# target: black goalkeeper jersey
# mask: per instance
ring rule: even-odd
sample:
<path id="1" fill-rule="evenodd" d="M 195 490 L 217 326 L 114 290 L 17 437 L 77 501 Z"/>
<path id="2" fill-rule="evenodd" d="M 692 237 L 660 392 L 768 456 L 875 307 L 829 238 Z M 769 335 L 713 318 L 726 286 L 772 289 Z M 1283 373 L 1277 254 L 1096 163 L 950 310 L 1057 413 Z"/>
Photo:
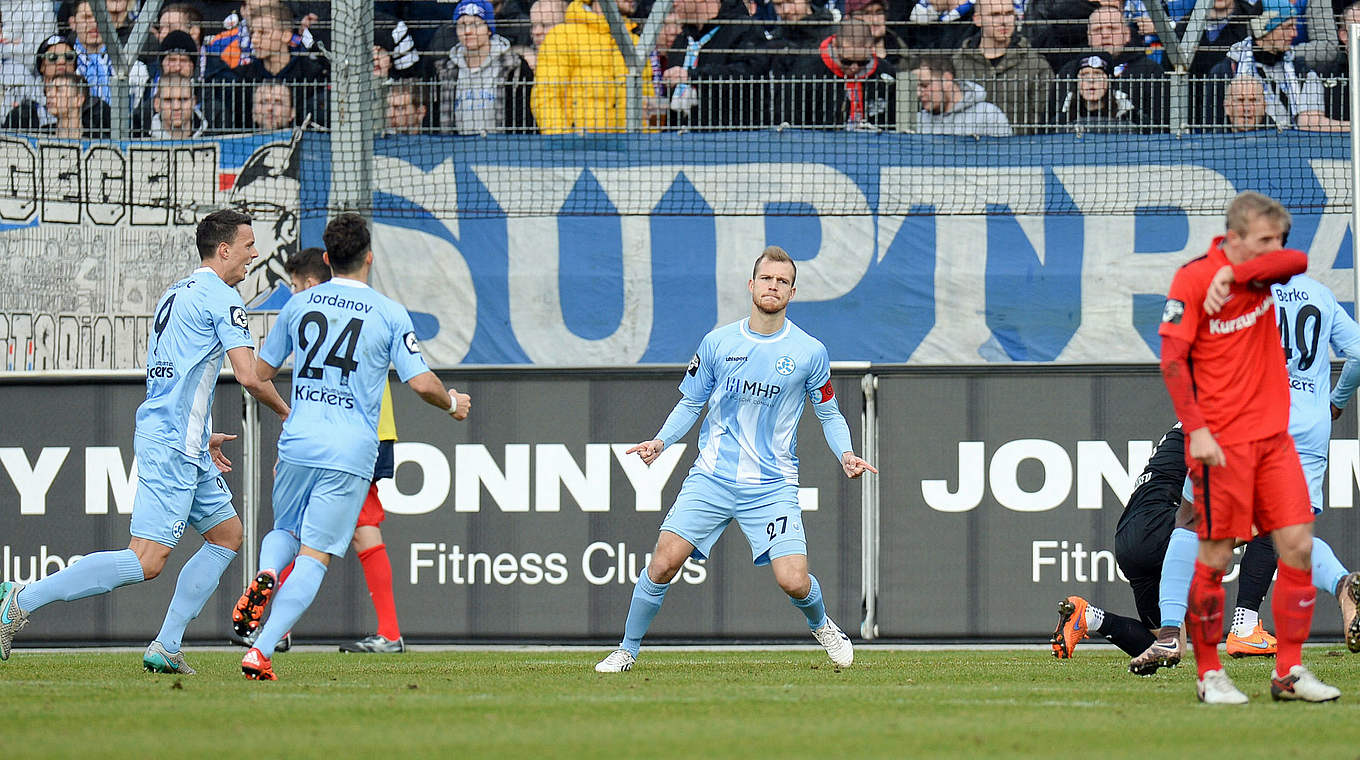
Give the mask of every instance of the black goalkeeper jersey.
<path id="1" fill-rule="evenodd" d="M 1184 434 L 1181 425 L 1178 421 L 1162 438 L 1155 447 L 1145 468 L 1135 482 L 1135 487 L 1120 518 L 1117 530 L 1122 529 L 1132 515 L 1142 512 L 1174 512 L 1180 507 L 1184 483 L 1188 469 L 1185 461 Z"/>

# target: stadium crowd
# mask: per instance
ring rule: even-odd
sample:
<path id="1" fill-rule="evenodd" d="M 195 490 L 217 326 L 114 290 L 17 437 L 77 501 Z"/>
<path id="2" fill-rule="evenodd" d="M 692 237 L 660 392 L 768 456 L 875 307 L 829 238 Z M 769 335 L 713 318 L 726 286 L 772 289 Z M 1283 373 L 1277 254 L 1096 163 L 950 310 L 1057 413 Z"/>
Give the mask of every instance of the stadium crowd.
<path id="1" fill-rule="evenodd" d="M 743 129 L 782 126 L 990 136 L 1055 132 L 1165 131 L 1171 128 L 1171 61 L 1141 0 L 675 0 L 652 50 L 638 51 L 647 62 L 642 107 L 647 129 Z M 388 133 L 543 133 L 615 132 L 625 129 L 627 67 L 600 3 L 589 0 L 418 0 L 375 3 L 373 74 L 383 83 Z M 329 124 L 331 3 L 203 0 L 163 4 L 128 75 L 132 135 L 163 140 Z M 1190 65 L 1189 126 L 1206 131 L 1300 130 L 1338 133 L 1349 129 L 1345 23 L 1360 21 L 1360 5 L 1338 0 L 1214 0 Z M 0 2 L 0 89 L 4 129 L 76 139 L 109 136 L 114 69 L 89 0 Z M 138 11 L 131 0 L 106 0 L 120 43 L 128 43 Z M 652 0 L 617 0 L 637 46 Z M 1194 0 L 1168 0 L 1166 11 L 1184 37 Z"/>

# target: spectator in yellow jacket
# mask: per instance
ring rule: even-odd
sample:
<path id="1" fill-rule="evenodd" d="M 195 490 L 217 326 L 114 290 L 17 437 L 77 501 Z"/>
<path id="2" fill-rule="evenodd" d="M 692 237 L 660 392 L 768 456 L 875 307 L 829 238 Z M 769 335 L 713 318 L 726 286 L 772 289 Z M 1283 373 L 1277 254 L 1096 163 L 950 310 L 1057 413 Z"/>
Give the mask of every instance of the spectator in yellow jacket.
<path id="1" fill-rule="evenodd" d="M 585 132 L 622 132 L 625 127 L 627 69 L 602 10 L 587 0 L 572 0 L 566 11 L 565 20 L 550 31 L 540 47 L 531 102 L 533 114 L 542 134 L 567 134 Z M 635 45 L 638 40 L 637 33 L 630 31 Z"/>

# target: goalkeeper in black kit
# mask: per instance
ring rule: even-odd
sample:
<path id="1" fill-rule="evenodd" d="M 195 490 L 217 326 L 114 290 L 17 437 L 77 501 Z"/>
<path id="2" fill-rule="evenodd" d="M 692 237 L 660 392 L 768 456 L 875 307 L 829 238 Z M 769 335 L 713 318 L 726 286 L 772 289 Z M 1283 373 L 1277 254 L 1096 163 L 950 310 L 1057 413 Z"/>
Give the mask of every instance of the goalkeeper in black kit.
<path id="1" fill-rule="evenodd" d="M 1173 561 L 1166 567 L 1167 549 L 1176 528 L 1192 527 L 1193 509 L 1185 495 L 1187 468 L 1184 453 L 1184 433 L 1178 421 L 1159 441 L 1139 476 L 1115 531 L 1115 559 L 1133 590 L 1138 619 L 1100 609 L 1078 596 L 1070 596 L 1059 602 L 1059 621 L 1050 641 L 1055 658 L 1069 659 L 1080 641 L 1095 633 L 1102 636 L 1131 656 L 1130 671 L 1139 675 L 1150 675 L 1160 668 L 1177 665 L 1185 649 L 1181 631 L 1186 609 L 1185 589 L 1193 569 L 1193 554 L 1186 568 Z M 1242 583 L 1269 583 L 1276 561 L 1272 545 L 1259 539 L 1248 544 L 1241 561 Z M 1185 583 L 1162 584 L 1163 575 L 1185 574 Z M 1181 590 L 1177 598 L 1163 598 L 1162 586 Z M 1192 542 L 1195 535 L 1183 529 Z"/>

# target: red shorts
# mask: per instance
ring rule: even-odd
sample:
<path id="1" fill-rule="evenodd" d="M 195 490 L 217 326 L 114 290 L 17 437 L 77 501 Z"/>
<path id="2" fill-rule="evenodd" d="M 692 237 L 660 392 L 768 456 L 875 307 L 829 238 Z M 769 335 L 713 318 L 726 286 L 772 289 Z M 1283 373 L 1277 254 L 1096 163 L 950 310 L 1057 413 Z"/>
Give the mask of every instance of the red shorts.
<path id="1" fill-rule="evenodd" d="M 385 511 L 379 498 L 376 482 L 372 482 L 355 527 L 371 526 L 376 528 L 385 518 Z"/>
<path id="2" fill-rule="evenodd" d="M 1292 438 L 1283 432 L 1269 438 L 1222 447 L 1226 460 L 1226 466 L 1208 467 L 1190 457 L 1187 441 L 1186 458 L 1194 490 L 1196 512 L 1199 519 L 1197 531 L 1200 538 L 1211 540 L 1233 538 L 1248 540 L 1252 537 L 1252 524 L 1263 534 L 1292 525 L 1312 523 L 1313 519 L 1308 488 Z"/>

